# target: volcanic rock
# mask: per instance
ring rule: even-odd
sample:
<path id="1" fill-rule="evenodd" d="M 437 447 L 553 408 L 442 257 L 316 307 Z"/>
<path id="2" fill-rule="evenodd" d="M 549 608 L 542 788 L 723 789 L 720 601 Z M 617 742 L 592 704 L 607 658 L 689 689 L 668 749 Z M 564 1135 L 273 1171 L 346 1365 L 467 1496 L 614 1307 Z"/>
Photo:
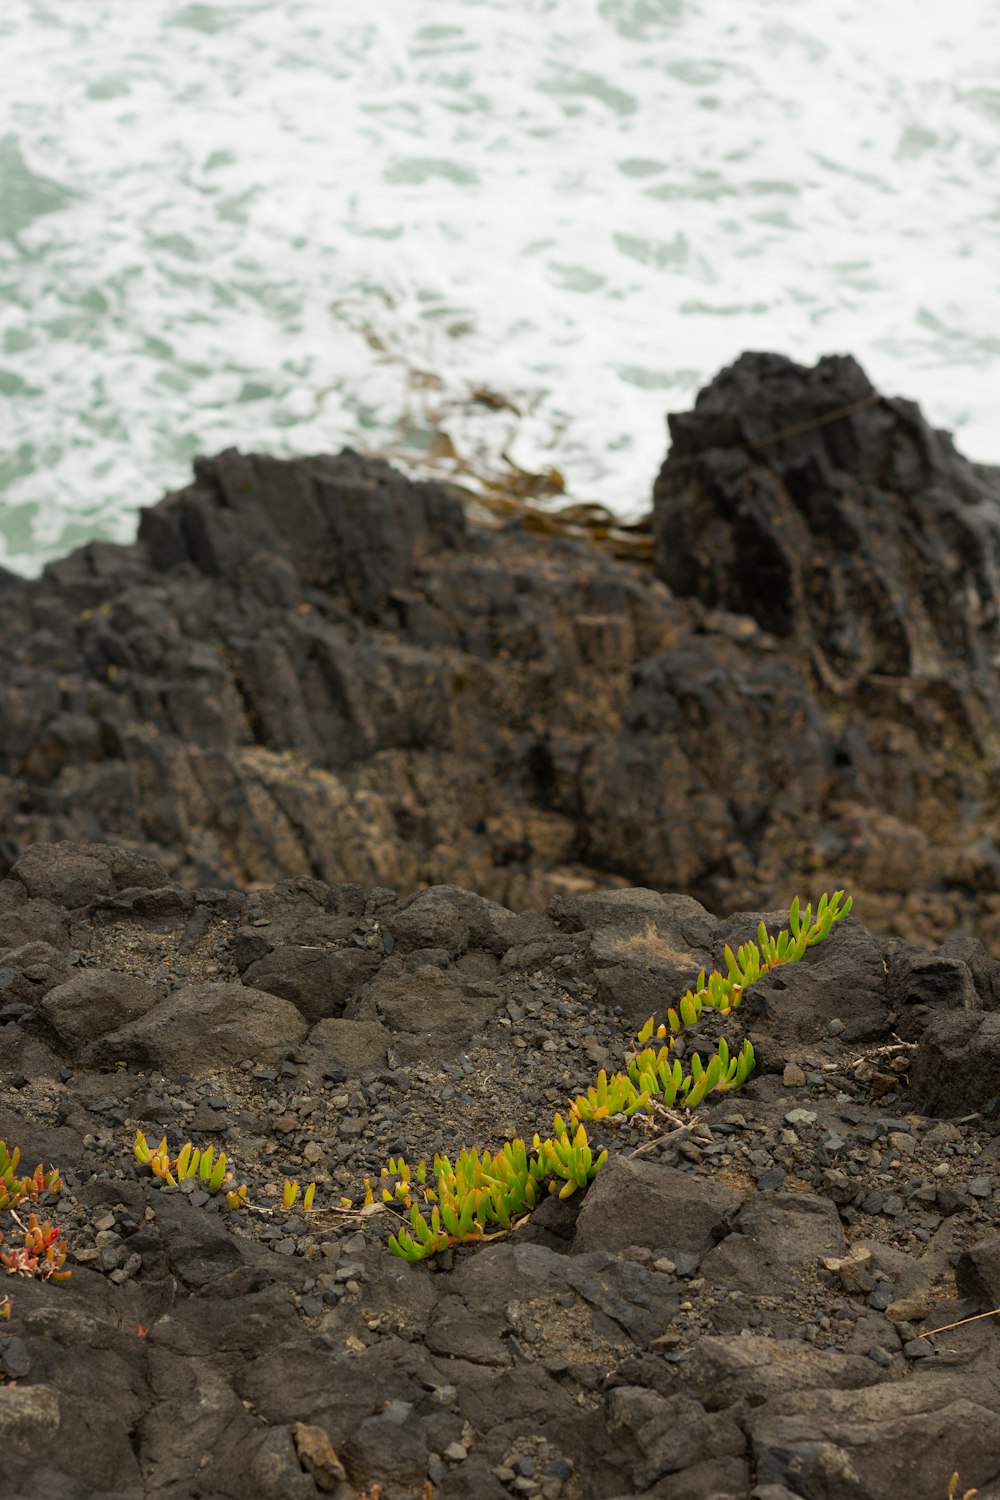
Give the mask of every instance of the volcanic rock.
<path id="1" fill-rule="evenodd" d="M 744 355 L 671 422 L 672 446 L 654 494 L 655 573 L 556 520 L 542 536 L 511 520 L 493 527 L 471 519 L 459 490 L 405 479 L 383 463 L 353 454 L 285 461 L 228 452 L 196 464 L 193 483 L 144 512 L 135 546 L 87 545 L 31 582 L 0 574 L 0 870 L 19 861 L 24 901 L 83 906 L 97 897 L 142 905 L 167 876 L 187 888 L 271 886 L 307 875 L 330 886 L 471 887 L 466 906 L 400 910 L 392 942 L 460 954 L 475 901 L 542 910 L 550 898 L 625 887 L 683 890 L 712 911 L 773 907 L 817 883 L 851 885 L 876 929 L 933 942 L 971 930 L 1000 951 L 1000 861 L 993 830 L 1000 480 L 996 471 L 967 463 L 909 402 L 879 396 L 852 359 L 829 357 L 810 370 L 776 355 Z M 44 889 L 31 868 L 31 846 L 70 838 L 106 851 L 48 868 Z M 288 980 L 283 997 L 316 1008 L 328 975 L 321 955 Z M 329 974 L 336 1011 L 363 973 Z M 628 949 L 606 967 L 605 984 L 627 988 Z M 36 905 L 19 941 L 51 940 Z M 0 925 L 12 936 L 22 902 L 10 895 Z"/>
<path id="2" fill-rule="evenodd" d="M 309 1496 L 403 1500 L 531 1496 L 554 1500 L 802 1497 L 806 1500 L 942 1500 L 953 1472 L 988 1500 L 1000 1495 L 1000 1359 L 991 1318 L 967 1319 L 996 1307 L 1000 1120 L 946 1092 L 922 1115 L 943 1026 L 992 1022 L 997 998 L 985 982 L 973 1009 L 947 1007 L 953 944 L 931 955 L 870 933 L 853 914 L 807 956 L 751 987 L 734 1018 L 765 1061 L 736 1094 L 710 1095 L 697 1112 L 588 1122 L 590 1139 L 610 1156 L 586 1192 L 547 1200 L 505 1235 L 410 1266 L 385 1246 L 400 1217 L 365 1189 L 393 1156 L 410 1161 L 552 1129 L 552 1117 L 593 1080 L 595 1044 L 620 1067 L 633 1046 L 638 1001 L 670 971 L 685 988 L 739 933 L 788 921 L 776 910 L 717 918 L 686 895 L 619 891 L 553 899 L 545 911 L 515 913 L 454 887 L 415 898 L 306 879 L 248 892 L 190 889 L 190 907 L 157 900 L 137 910 L 95 875 L 89 902 L 63 872 L 103 868 L 98 844 L 35 846 L 31 898 L 16 868 L 0 884 L 0 912 L 42 902 L 50 942 L 0 950 L 0 971 L 16 973 L 19 999 L 0 1012 L 0 1139 L 63 1173 L 63 1190 L 33 1205 L 63 1232 L 70 1280 L 7 1275 L 10 1319 L 0 1322 L 0 1498 L 50 1494 L 60 1500 L 309 1500 Z M 163 1184 L 133 1158 L 136 1129 L 174 1154 L 187 1139 L 223 1150 L 249 1205 L 232 1211 L 197 1183 Z M 366 955 L 342 1013 L 317 1016 L 315 993 L 294 986 L 318 940 L 321 953 Z M 910 1044 L 893 1031 L 902 975 L 931 975 L 930 1021 Z M 853 972 L 865 1037 L 802 1022 L 830 993 L 844 1012 Z M 318 1183 L 314 1209 L 281 1208 L 283 1179 Z M 291 999 L 257 988 L 251 972 L 268 954 L 277 986 L 286 962 Z M 720 1019 L 708 1014 L 683 1041 L 710 1047 Z M 22 1231 L 9 1213 L 0 1212 L 6 1254 Z M 624 955 L 613 994 L 607 985 L 609 955 Z M 783 1078 L 793 1064 L 802 1078 L 790 1096 Z M 882 1054 L 909 1059 L 892 1072 Z"/>

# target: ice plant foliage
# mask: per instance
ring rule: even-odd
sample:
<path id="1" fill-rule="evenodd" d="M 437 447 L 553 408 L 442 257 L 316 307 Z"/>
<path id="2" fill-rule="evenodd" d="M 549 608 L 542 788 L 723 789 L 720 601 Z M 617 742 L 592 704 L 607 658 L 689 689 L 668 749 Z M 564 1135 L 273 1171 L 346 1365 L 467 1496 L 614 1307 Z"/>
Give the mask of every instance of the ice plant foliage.
<path id="1" fill-rule="evenodd" d="M 446 1156 L 434 1157 L 433 1183 L 428 1183 L 426 1164 L 421 1161 L 414 1175 L 403 1157 L 392 1159 L 382 1174 L 383 1184 L 395 1176 L 395 1185 L 382 1187 L 382 1201 L 409 1209 L 409 1229 L 403 1227 L 389 1238 L 391 1252 L 410 1261 L 422 1260 L 452 1244 L 482 1241 L 503 1233 L 529 1212 L 546 1192 L 558 1192 L 564 1199 L 587 1184 L 607 1158 L 606 1150 L 595 1161 L 582 1124 L 572 1134 L 558 1114 L 554 1121 L 555 1137 L 542 1141 L 536 1133 L 530 1153 L 522 1140 L 507 1141 L 494 1157 L 488 1150 L 463 1149 L 453 1162 Z M 425 1215 L 413 1197 L 416 1190 L 430 1214 Z M 374 1201 L 370 1186 L 368 1201 Z"/>
<path id="2" fill-rule="evenodd" d="M 72 1272 L 64 1268 L 67 1252 L 60 1229 L 45 1221 L 40 1223 L 33 1212 L 26 1227 L 14 1211 L 26 1201 L 35 1202 L 42 1198 L 55 1197 L 62 1189 L 61 1175 L 55 1167 L 46 1172 L 40 1162 L 31 1174 L 19 1175 L 20 1151 L 16 1146 L 11 1150 L 0 1140 L 0 1211 L 6 1211 L 22 1233 L 23 1242 L 0 1250 L 0 1268 L 13 1275 L 32 1276 L 47 1280 L 66 1281 Z M 0 1320 L 10 1318 L 11 1302 L 8 1296 L 0 1298 Z M 0 1228 L 0 1246 L 4 1245 L 7 1234 Z"/>
<path id="3" fill-rule="evenodd" d="M 20 1150 L 16 1146 L 10 1153 L 4 1141 L 0 1141 L 0 1210 L 15 1209 L 25 1200 L 36 1201 L 44 1192 L 55 1196 L 61 1190 L 62 1184 L 59 1172 L 54 1168 L 45 1173 L 40 1162 L 32 1174 L 19 1177 L 16 1172 L 20 1159 Z"/>
<path id="4" fill-rule="evenodd" d="M 550 1139 L 534 1136 L 530 1152 L 521 1139 L 505 1142 L 495 1156 L 466 1147 L 453 1162 L 441 1155 L 434 1158 L 432 1181 L 423 1161 L 414 1172 L 404 1158 L 392 1158 L 382 1173 L 381 1197 L 388 1206 L 407 1211 L 409 1227 L 402 1227 L 388 1240 L 391 1253 L 415 1263 L 453 1245 L 487 1240 L 503 1233 L 531 1210 L 546 1191 L 565 1198 L 587 1185 L 607 1159 L 606 1149 L 595 1160 L 583 1122 L 654 1111 L 658 1106 L 696 1108 L 711 1093 L 726 1093 L 742 1086 L 756 1065 L 752 1045 L 746 1040 L 734 1056 L 723 1037 L 706 1065 L 693 1053 L 688 1071 L 673 1053 L 675 1039 L 688 1027 L 696 1025 L 707 1007 L 727 1016 L 739 1006 L 747 988 L 777 966 L 802 959 L 807 949 L 823 941 L 851 909 L 852 899 L 839 891 L 821 897 L 814 918 L 811 904 L 802 907 L 797 897 L 791 905 L 789 927 L 772 937 L 761 922 L 756 941 L 723 950 L 728 972 L 700 973 L 695 988 L 686 993 L 657 1028 L 652 1016 L 637 1036 L 640 1049 L 623 1072 L 609 1077 L 602 1069 L 595 1083 L 569 1105 L 570 1124 L 556 1113 Z M 374 1202 L 372 1187 L 367 1185 L 366 1207 Z"/>
<path id="5" fill-rule="evenodd" d="M 225 1188 L 227 1200 L 231 1208 L 237 1208 L 245 1201 L 247 1192 L 245 1185 L 238 1188 L 227 1186 L 233 1182 L 232 1174 L 227 1171 L 227 1156 L 222 1150 L 216 1158 L 213 1147 L 197 1148 L 190 1142 L 185 1143 L 175 1158 L 171 1159 L 165 1135 L 157 1147 L 150 1148 L 142 1131 L 137 1130 L 133 1150 L 136 1160 L 149 1167 L 153 1174 L 171 1186 L 189 1179 L 195 1179 L 205 1191 L 215 1194 Z"/>
<path id="6" fill-rule="evenodd" d="M 298 1181 L 285 1179 L 283 1189 L 283 1207 L 287 1210 L 291 1210 L 297 1200 L 301 1189 Z M 316 1186 L 314 1182 L 309 1184 L 304 1193 L 302 1203 L 303 1210 L 307 1212 L 312 1210 Z"/>
<path id="7" fill-rule="evenodd" d="M 63 1268 L 67 1252 L 61 1237 L 61 1230 L 45 1221 L 40 1224 L 35 1214 L 30 1213 L 27 1226 L 20 1225 L 23 1232 L 23 1244 L 8 1250 L 0 1250 L 0 1265 L 10 1274 L 33 1276 L 48 1280 L 63 1281 L 70 1277 L 71 1271 Z M 0 1230 L 0 1245 L 5 1241 L 4 1233 Z"/>
<path id="8" fill-rule="evenodd" d="M 237 1209 L 247 1204 L 247 1185 L 229 1186 L 235 1181 L 227 1168 L 227 1155 L 222 1150 L 215 1156 L 213 1147 L 197 1148 L 189 1141 L 181 1148 L 175 1159 L 170 1157 L 166 1135 L 157 1147 L 150 1147 L 142 1131 L 137 1129 L 133 1150 L 136 1160 L 149 1167 L 153 1174 L 172 1186 L 189 1179 L 196 1179 L 204 1190 L 214 1194 L 226 1188 L 226 1199 L 230 1208 Z M 290 1210 L 297 1201 L 301 1189 L 299 1182 L 284 1180 L 282 1207 Z M 311 1182 L 303 1194 L 302 1207 L 307 1212 L 312 1209 L 316 1185 Z"/>
<path id="9" fill-rule="evenodd" d="M 769 935 L 762 921 L 759 927 L 756 941 L 742 944 L 735 955 L 727 944 L 724 951 L 728 973 L 713 972 L 707 979 L 704 970 L 699 975 L 695 988 L 682 996 L 677 1009 L 667 1008 L 667 1027 L 658 1029 L 657 1036 L 665 1036 L 668 1028 L 672 1036 L 698 1021 L 705 1007 L 715 1009 L 725 1016 L 740 1005 L 745 989 L 779 965 L 800 960 L 808 948 L 822 942 L 830 933 L 834 925 L 844 919 L 852 909 L 853 899 L 841 891 L 821 896 L 814 919 L 811 903 L 802 908 L 798 897 L 791 903 L 789 928 L 774 936 Z M 649 1031 L 640 1041 L 648 1040 L 653 1031 L 651 1025 Z"/>
<path id="10" fill-rule="evenodd" d="M 165 1135 L 157 1147 L 151 1149 L 142 1132 L 137 1130 L 133 1150 L 136 1160 L 149 1167 L 153 1174 L 169 1185 L 175 1185 L 181 1181 L 196 1178 L 209 1193 L 216 1193 L 233 1178 L 227 1171 L 227 1160 L 225 1152 L 220 1151 L 216 1159 L 212 1146 L 200 1149 L 187 1142 L 173 1160 L 170 1156 Z"/>

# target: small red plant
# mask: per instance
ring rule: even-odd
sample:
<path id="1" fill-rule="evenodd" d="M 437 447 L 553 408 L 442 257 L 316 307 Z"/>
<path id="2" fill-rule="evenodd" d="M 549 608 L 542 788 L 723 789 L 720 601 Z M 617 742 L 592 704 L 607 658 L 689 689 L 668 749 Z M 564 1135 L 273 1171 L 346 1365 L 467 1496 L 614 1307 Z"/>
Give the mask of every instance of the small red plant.
<path id="1" fill-rule="evenodd" d="M 60 1229 L 46 1221 L 40 1223 L 33 1212 L 26 1226 L 17 1221 L 24 1234 L 24 1244 L 6 1251 L 0 1250 L 0 1265 L 11 1275 L 34 1276 L 47 1280 L 64 1281 L 70 1277 L 71 1271 L 64 1268 L 67 1252 Z M 0 1230 L 0 1244 L 5 1239 L 4 1233 Z"/>
<path id="2" fill-rule="evenodd" d="M 45 1173 L 40 1162 L 33 1173 L 21 1177 L 16 1174 L 20 1158 L 20 1150 L 16 1146 L 10 1153 L 4 1141 L 0 1141 L 0 1210 L 17 1208 L 26 1198 L 34 1202 L 44 1191 L 55 1195 L 61 1190 L 62 1184 L 58 1170 L 54 1168 Z"/>

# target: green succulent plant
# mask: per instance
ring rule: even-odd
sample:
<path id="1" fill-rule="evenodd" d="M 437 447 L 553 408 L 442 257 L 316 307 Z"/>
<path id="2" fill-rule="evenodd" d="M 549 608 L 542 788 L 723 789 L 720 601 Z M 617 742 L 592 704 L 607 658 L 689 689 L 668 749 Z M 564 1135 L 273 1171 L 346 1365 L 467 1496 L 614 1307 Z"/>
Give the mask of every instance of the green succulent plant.
<path id="1" fill-rule="evenodd" d="M 40 1162 L 33 1173 L 18 1177 L 17 1172 L 21 1154 L 18 1147 L 9 1152 L 5 1143 L 0 1140 L 0 1210 L 15 1209 L 26 1200 L 36 1201 L 43 1192 L 55 1196 L 61 1190 L 62 1182 L 58 1170 L 54 1168 L 45 1173 Z"/>
<path id="2" fill-rule="evenodd" d="M 141 1130 L 137 1130 L 133 1150 L 136 1160 L 150 1167 L 153 1174 L 172 1186 L 189 1179 L 197 1179 L 205 1190 L 211 1193 L 218 1193 L 233 1178 L 227 1171 L 227 1157 L 223 1150 L 216 1156 L 213 1147 L 197 1148 L 189 1141 L 181 1148 L 176 1158 L 170 1159 L 166 1135 L 157 1147 L 151 1148 Z"/>
<path id="3" fill-rule="evenodd" d="M 291 1180 L 285 1179 L 283 1188 L 282 1205 L 286 1210 L 291 1210 L 298 1199 L 302 1187 L 297 1180 Z M 312 1181 L 304 1191 L 302 1202 L 303 1211 L 308 1212 L 312 1210 L 317 1185 Z"/>
<path id="4" fill-rule="evenodd" d="M 571 1113 L 575 1118 L 597 1120 L 617 1115 L 630 1116 L 638 1110 L 648 1108 L 653 1094 L 660 1091 L 654 1077 L 651 1089 L 642 1083 L 637 1072 L 635 1076 L 618 1073 L 609 1078 L 603 1068 L 599 1073 L 595 1084 L 589 1086 L 585 1094 L 578 1097 L 571 1105 Z"/>
<path id="5" fill-rule="evenodd" d="M 549 1170 L 536 1136 L 536 1146 L 530 1156 L 523 1140 L 506 1141 L 495 1156 L 485 1149 L 480 1155 L 476 1148 L 462 1149 L 453 1163 L 447 1156 L 435 1156 L 433 1167 L 434 1183 L 428 1185 L 426 1164 L 421 1162 L 414 1173 L 403 1158 L 390 1159 L 389 1168 L 383 1171 L 383 1180 L 394 1175 L 398 1179 L 393 1188 L 383 1186 L 382 1201 L 408 1208 L 410 1229 L 403 1228 L 390 1237 L 389 1246 L 393 1253 L 411 1261 L 421 1260 L 452 1244 L 479 1241 L 493 1237 L 487 1226 L 496 1225 L 495 1233 L 504 1233 L 537 1203 Z M 412 1196 L 417 1190 L 431 1213 L 426 1218 Z"/>
<path id="6" fill-rule="evenodd" d="M 750 941 L 740 946 L 735 955 L 728 944 L 723 951 L 728 970 L 725 976 L 716 971 L 706 978 L 704 969 L 699 975 L 695 987 L 682 996 L 676 1009 L 667 1008 L 667 1027 L 673 1036 L 697 1022 L 706 1006 L 727 1015 L 740 1004 L 745 990 L 769 971 L 782 964 L 800 960 L 808 948 L 826 939 L 834 925 L 848 916 L 854 901 L 841 890 L 828 897 L 825 893 L 820 899 L 814 919 L 811 903 L 802 908 L 798 896 L 792 901 L 789 928 L 771 937 L 762 921 L 758 927 L 757 942 Z"/>
<path id="7" fill-rule="evenodd" d="M 535 1133 L 530 1153 L 520 1138 L 505 1142 L 496 1155 L 463 1148 L 453 1164 L 447 1157 L 435 1156 L 431 1184 L 424 1161 L 413 1170 L 403 1157 L 392 1158 L 382 1173 L 382 1200 L 387 1206 L 408 1210 L 408 1224 L 389 1237 L 391 1253 L 416 1263 L 456 1244 L 480 1242 L 504 1233 L 535 1206 L 543 1190 L 566 1198 L 587 1186 L 608 1158 L 605 1149 L 595 1158 L 582 1122 L 655 1110 L 659 1105 L 695 1109 L 711 1092 L 726 1093 L 743 1086 L 756 1064 L 752 1044 L 746 1040 L 733 1056 L 724 1037 L 706 1064 L 694 1052 L 687 1070 L 673 1052 L 676 1037 L 698 1022 L 706 1006 L 727 1016 L 740 1005 L 745 990 L 774 967 L 801 959 L 808 948 L 822 942 L 851 909 L 852 901 L 842 890 L 820 898 L 814 918 L 811 903 L 803 908 L 797 896 L 790 907 L 789 927 L 772 937 L 761 922 L 756 941 L 723 950 L 728 972 L 700 973 L 695 988 L 686 993 L 658 1027 L 651 1016 L 636 1037 L 640 1047 L 623 1072 L 609 1076 L 602 1068 L 595 1083 L 569 1105 L 570 1124 L 555 1114 L 552 1137 L 543 1140 Z M 368 1182 L 364 1205 L 373 1205 L 375 1196 Z M 654 1035 L 660 1047 L 648 1046 Z"/>
<path id="8" fill-rule="evenodd" d="M 196 1179 L 205 1190 L 214 1194 L 226 1189 L 226 1199 L 230 1208 L 237 1209 L 248 1204 L 248 1191 L 246 1185 L 230 1186 L 234 1180 L 229 1170 L 226 1152 L 220 1151 L 216 1157 L 213 1146 L 198 1148 L 188 1141 L 180 1150 L 175 1158 L 170 1157 L 166 1135 L 156 1147 L 150 1146 L 141 1130 L 137 1130 L 132 1150 L 136 1160 L 149 1167 L 153 1174 L 172 1187 L 185 1180 Z M 281 1206 L 288 1211 L 295 1205 L 302 1190 L 299 1182 L 285 1179 Z M 309 1183 L 302 1196 L 302 1209 L 308 1213 L 313 1207 L 316 1183 Z"/>
<path id="9" fill-rule="evenodd" d="M 563 1199 L 567 1198 L 579 1189 L 585 1188 L 607 1160 L 608 1152 L 604 1149 L 595 1160 L 584 1127 L 579 1123 L 572 1137 L 561 1115 L 557 1113 L 554 1118 L 555 1138 L 542 1142 L 536 1134 L 533 1144 L 536 1152 L 550 1178 L 549 1189 Z M 562 1179 L 563 1187 L 558 1187 L 558 1179 Z"/>

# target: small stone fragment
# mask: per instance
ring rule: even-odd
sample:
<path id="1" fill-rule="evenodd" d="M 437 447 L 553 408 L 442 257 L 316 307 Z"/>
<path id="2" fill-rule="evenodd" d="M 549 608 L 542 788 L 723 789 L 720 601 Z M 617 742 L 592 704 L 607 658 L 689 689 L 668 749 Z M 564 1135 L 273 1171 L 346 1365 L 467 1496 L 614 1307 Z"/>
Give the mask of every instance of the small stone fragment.
<path id="1" fill-rule="evenodd" d="M 339 1484 L 347 1481 L 347 1473 L 335 1451 L 328 1435 L 323 1428 L 298 1422 L 294 1425 L 292 1433 L 297 1455 L 302 1466 L 312 1477 L 318 1489 L 325 1492 L 333 1492 Z"/>
<path id="2" fill-rule="evenodd" d="M 850 1178 L 842 1169 L 828 1168 L 822 1172 L 821 1181 L 823 1189 L 833 1202 L 839 1204 L 845 1204 L 851 1201 L 858 1191 L 855 1179 Z"/>
<path id="3" fill-rule="evenodd" d="M 917 1322 L 927 1316 L 930 1304 L 927 1298 L 917 1295 L 899 1299 L 890 1304 L 885 1310 L 886 1317 L 894 1323 Z"/>
<path id="4" fill-rule="evenodd" d="M 860 1294 L 872 1291 L 875 1284 L 870 1269 L 872 1258 L 872 1251 L 856 1245 L 846 1257 L 824 1257 L 822 1261 L 824 1268 L 838 1275 L 844 1291 L 850 1294 Z"/>
<path id="5" fill-rule="evenodd" d="M 29 1374 L 31 1369 L 31 1359 L 25 1342 L 19 1337 L 12 1337 L 7 1342 L 2 1358 L 0 1362 L 6 1375 L 13 1380 L 26 1378 Z"/>

